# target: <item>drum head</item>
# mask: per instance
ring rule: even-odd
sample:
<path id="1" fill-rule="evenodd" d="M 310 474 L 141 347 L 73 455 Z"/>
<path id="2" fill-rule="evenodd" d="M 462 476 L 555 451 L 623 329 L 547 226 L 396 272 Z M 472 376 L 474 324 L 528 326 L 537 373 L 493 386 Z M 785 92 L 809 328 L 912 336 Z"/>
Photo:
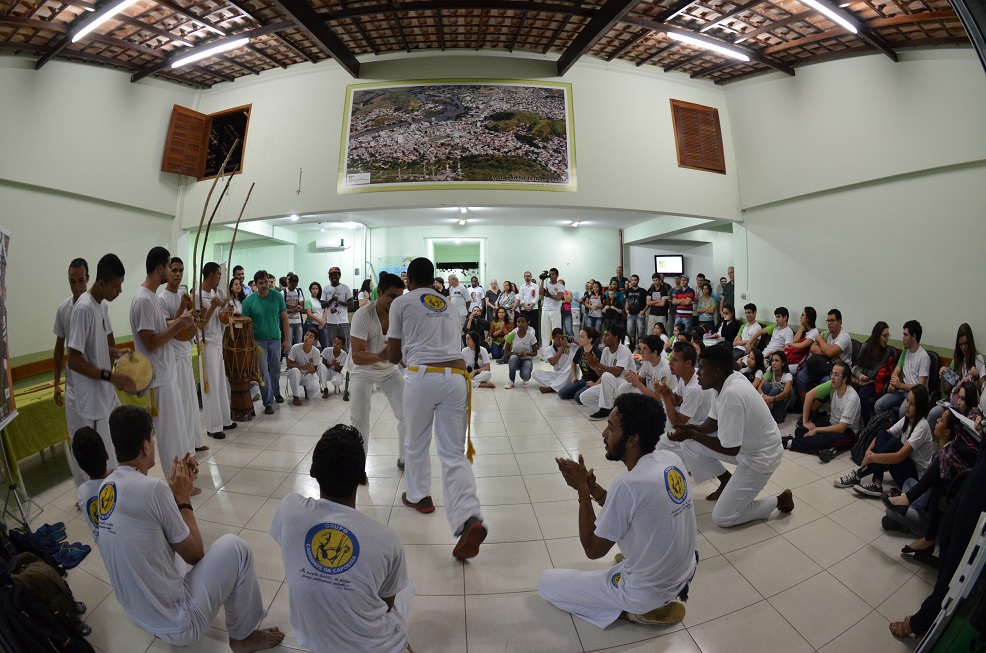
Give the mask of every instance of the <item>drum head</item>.
<path id="1" fill-rule="evenodd" d="M 115 367 L 116 370 L 130 377 L 134 380 L 137 392 L 140 393 L 146 390 L 152 381 L 154 371 L 150 361 L 146 356 L 135 351 L 125 354 L 117 360 Z"/>

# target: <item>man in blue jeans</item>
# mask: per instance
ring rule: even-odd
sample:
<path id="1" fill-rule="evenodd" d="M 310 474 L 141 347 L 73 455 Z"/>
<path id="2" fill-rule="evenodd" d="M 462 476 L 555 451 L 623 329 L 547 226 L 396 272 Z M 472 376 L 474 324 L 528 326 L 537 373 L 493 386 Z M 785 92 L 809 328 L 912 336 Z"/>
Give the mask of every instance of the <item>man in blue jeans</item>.
<path id="1" fill-rule="evenodd" d="M 286 352 L 290 349 L 290 335 L 286 304 L 282 293 L 270 291 L 268 272 L 261 270 L 256 272 L 254 277 L 257 287 L 257 292 L 247 297 L 243 302 L 242 314 L 253 320 L 254 339 L 263 351 L 263 359 L 259 362 L 263 381 L 262 397 L 266 414 L 274 414 L 273 404 L 277 399 L 278 403 L 283 402 L 279 389 L 281 351 Z"/>

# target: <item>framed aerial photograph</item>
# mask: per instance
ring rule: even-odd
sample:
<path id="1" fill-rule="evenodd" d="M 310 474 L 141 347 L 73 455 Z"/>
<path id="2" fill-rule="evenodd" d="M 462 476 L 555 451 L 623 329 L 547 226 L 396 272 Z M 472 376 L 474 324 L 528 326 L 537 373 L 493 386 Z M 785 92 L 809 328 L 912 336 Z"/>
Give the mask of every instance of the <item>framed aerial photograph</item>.
<path id="1" fill-rule="evenodd" d="M 394 190 L 462 189 L 516 189 L 576 191 L 576 183 L 571 84 L 501 80 L 430 80 L 352 85 L 348 86 L 338 188 L 340 193 Z"/>

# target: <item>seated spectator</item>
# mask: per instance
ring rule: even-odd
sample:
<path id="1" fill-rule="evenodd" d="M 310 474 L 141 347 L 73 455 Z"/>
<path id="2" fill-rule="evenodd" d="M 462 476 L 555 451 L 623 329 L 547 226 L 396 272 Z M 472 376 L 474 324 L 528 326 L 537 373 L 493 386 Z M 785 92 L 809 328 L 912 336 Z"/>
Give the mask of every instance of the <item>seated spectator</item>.
<path id="1" fill-rule="evenodd" d="M 517 319 L 515 329 L 511 332 L 512 338 L 507 341 L 504 355 L 508 357 L 509 381 L 504 388 L 511 389 L 515 386 L 516 375 L 519 369 L 524 386 L 528 384 L 533 368 L 533 361 L 537 354 L 538 345 L 535 330 L 528 327 L 527 315 L 521 314 Z"/>
<path id="2" fill-rule="evenodd" d="M 661 340 L 661 347 L 662 351 L 667 344 L 669 339 L 667 333 L 665 324 L 662 322 L 655 322 L 652 331 L 650 335 L 654 335 L 658 336 Z"/>
<path id="3" fill-rule="evenodd" d="M 691 331 L 694 321 L 694 316 L 693 312 L 696 299 L 696 295 L 694 290 L 688 286 L 689 277 L 682 275 L 679 280 L 679 286 L 672 291 L 673 295 L 672 304 L 675 308 L 674 313 L 675 322 L 684 322 L 686 331 Z"/>
<path id="4" fill-rule="evenodd" d="M 859 359 L 854 362 L 853 369 L 852 386 L 857 390 L 860 400 L 863 425 L 868 422 L 873 412 L 874 405 L 885 389 L 895 366 L 895 358 L 893 350 L 888 346 L 890 331 L 886 322 L 878 321 L 874 326 L 870 336 L 860 349 Z"/>
<path id="5" fill-rule="evenodd" d="M 763 329 L 763 325 L 757 322 L 757 307 L 754 303 L 749 303 L 744 306 L 744 311 L 746 322 L 742 325 L 733 341 L 733 357 L 734 361 L 738 361 L 746 357 L 749 352 L 747 345 L 753 343 L 749 349 L 753 349 L 756 342 L 755 338 L 758 333 Z"/>
<path id="6" fill-rule="evenodd" d="M 793 451 L 819 454 L 823 461 L 828 462 L 837 451 L 851 448 L 860 429 L 860 401 L 856 392 L 849 383 L 851 373 L 849 365 L 839 359 L 833 368 L 830 380 L 814 388 L 807 393 L 802 415 L 792 436 L 782 437 L 785 447 Z M 825 400 L 829 400 L 829 417 L 817 415 Z"/>
<path id="7" fill-rule="evenodd" d="M 571 382 L 573 377 L 572 366 L 572 360 L 574 349 L 571 342 L 566 339 L 563 329 L 556 328 L 552 330 L 552 338 L 545 350 L 546 362 L 552 366 L 551 371 L 536 369 L 532 372 L 532 377 L 540 386 L 539 391 L 543 394 L 559 391 Z"/>
<path id="8" fill-rule="evenodd" d="M 477 304 L 470 311 L 463 323 L 462 330 L 463 344 L 465 341 L 465 335 L 470 332 L 478 332 L 482 342 L 485 342 L 487 332 L 490 328 L 484 317 L 484 311 L 482 305 Z"/>
<path id="9" fill-rule="evenodd" d="M 718 302 L 712 291 L 710 284 L 705 282 L 700 287 L 701 296 L 698 298 L 696 312 L 699 324 L 702 325 L 706 333 L 712 332 L 715 327 L 715 318 L 718 308 Z"/>
<path id="10" fill-rule="evenodd" d="M 558 458 L 557 463 L 566 483 L 578 492 L 580 541 L 587 557 L 594 560 L 605 557 L 616 544 L 624 555 L 612 568 L 596 571 L 580 571 L 569 569 L 550 569 L 541 573 L 537 586 L 542 597 L 557 607 L 602 629 L 619 620 L 645 624 L 669 625 L 681 621 L 685 614 L 685 607 L 675 599 L 687 599 L 688 587 L 696 568 L 696 523 L 688 479 L 680 458 L 671 451 L 654 451 L 662 433 L 663 411 L 658 403 L 649 397 L 631 394 L 619 397 L 604 432 L 606 459 L 624 462 L 628 472 L 616 478 L 608 492 L 600 486 L 580 455 L 578 463 L 568 458 Z M 590 500 L 603 506 L 597 519 Z"/>
<path id="11" fill-rule="evenodd" d="M 772 328 L 764 328 L 754 335 L 750 342 L 747 345 L 748 350 L 756 347 L 758 342 L 763 335 L 770 333 L 770 340 L 764 348 L 763 353 L 765 359 L 769 359 L 770 355 L 776 351 L 782 351 L 789 345 L 793 343 L 794 337 L 793 330 L 788 326 L 789 312 L 786 307 L 779 307 L 774 310 L 775 324 Z"/>
<path id="12" fill-rule="evenodd" d="M 112 470 L 107 470 L 108 454 L 101 436 L 93 427 L 83 427 L 78 429 L 72 439 L 72 449 L 73 455 L 79 467 L 91 479 L 82 483 L 77 489 L 77 502 L 87 524 L 90 528 L 94 537 L 98 542 L 99 524 L 98 497 L 100 485 Z"/>
<path id="13" fill-rule="evenodd" d="M 465 334 L 466 346 L 460 351 L 466 364 L 466 368 L 471 377 L 472 388 L 495 388 L 495 384 L 491 383 L 490 354 L 481 344 L 479 332 L 472 331 Z"/>
<path id="14" fill-rule="evenodd" d="M 583 326 L 598 330 L 602 329 L 603 321 L 603 307 L 604 297 L 599 282 L 592 282 L 591 289 L 582 299 Z"/>
<path id="15" fill-rule="evenodd" d="M 662 380 L 665 384 L 670 374 L 669 364 L 662 355 L 658 346 L 661 342 L 654 336 L 647 336 L 641 343 L 642 347 L 641 352 L 642 362 L 639 370 L 627 369 L 620 377 L 605 371 L 601 376 L 599 384 L 600 389 L 597 412 L 590 416 L 590 420 L 598 420 L 607 418 L 611 412 L 617 397 L 628 392 L 642 392 L 656 398 L 654 392 L 655 384 Z M 649 347 L 654 345 L 655 349 Z"/>
<path id="16" fill-rule="evenodd" d="M 327 390 L 329 382 L 333 385 L 335 393 L 340 393 L 342 384 L 345 382 L 345 377 L 344 368 L 348 358 L 348 354 L 343 348 L 345 342 L 341 335 L 334 338 L 332 347 L 324 349 L 321 353 L 324 381 L 324 385 Z M 327 396 L 327 392 L 323 396 Z"/>
<path id="17" fill-rule="evenodd" d="M 689 424 L 699 426 L 705 423 L 712 405 L 713 393 L 702 389 L 698 381 L 696 370 L 698 360 L 695 348 L 686 343 L 680 343 L 675 345 L 669 367 L 672 376 L 667 382 L 663 381 L 654 384 L 652 396 L 662 402 L 667 418 L 665 433 L 669 433 L 682 426 Z M 658 443 L 658 448 L 680 452 L 680 443 L 664 438 Z"/>
<path id="18" fill-rule="evenodd" d="M 764 375 L 765 363 L 763 354 L 758 349 L 752 349 L 743 361 L 743 365 L 739 370 L 753 385 L 758 391 Z"/>
<path id="19" fill-rule="evenodd" d="M 819 332 L 816 326 L 817 312 L 812 306 L 805 306 L 801 314 L 799 329 L 795 332 L 793 342 L 785 348 L 790 370 L 793 376 L 797 374 L 800 364 L 810 354 L 810 348 L 818 338 Z"/>
<path id="20" fill-rule="evenodd" d="M 586 327 L 581 330 L 577 341 L 578 347 L 574 352 L 572 358 L 572 371 L 569 383 L 557 391 L 560 399 L 574 399 L 589 387 L 589 384 L 598 381 L 599 376 L 590 364 L 590 360 L 597 360 L 601 354 L 600 339 L 600 333 L 592 327 Z"/>
<path id="21" fill-rule="evenodd" d="M 611 288 L 606 292 L 603 302 L 602 315 L 603 313 L 603 326 L 605 330 L 617 325 L 624 326 L 626 313 L 623 300 L 620 293 Z"/>
<path id="22" fill-rule="evenodd" d="M 510 314 L 505 307 L 500 306 L 496 310 L 496 315 L 489 328 L 489 333 L 491 348 L 491 357 L 499 363 L 504 364 L 507 362 L 504 356 L 505 338 L 513 329 L 514 325 L 509 316 Z"/>
<path id="23" fill-rule="evenodd" d="M 357 487 L 367 485 L 363 440 L 356 428 L 338 423 L 323 434 L 313 452 L 310 474 L 318 482 L 320 495 L 318 499 L 291 493 L 282 499 L 271 522 L 270 533 L 281 549 L 288 588 L 290 620 L 300 645 L 314 651 L 376 651 L 394 653 L 407 651 L 408 642 L 407 618 L 416 587 L 408 575 L 402 540 L 397 531 L 356 510 Z"/>
<path id="24" fill-rule="evenodd" d="M 842 313 L 837 309 L 831 309 L 828 314 L 826 322 L 829 330 L 824 338 L 817 337 L 809 349 L 810 354 L 799 368 L 795 380 L 800 400 L 803 404 L 805 396 L 810 389 L 828 380 L 832 368 L 836 359 L 840 359 L 852 365 L 852 344 L 850 334 L 842 329 Z"/>
<path id="25" fill-rule="evenodd" d="M 926 420 L 929 408 L 929 399 L 927 389 L 924 385 L 916 385 L 907 393 L 904 416 L 888 430 L 880 431 L 868 447 L 860 467 L 835 481 L 835 487 L 851 487 L 859 493 L 876 497 L 881 497 L 884 472 L 889 471 L 898 487 L 902 487 L 908 478 L 918 479 L 926 472 L 931 463 L 933 447 L 932 433 Z M 862 480 L 871 475 L 872 480 L 864 485 Z"/>
<path id="26" fill-rule="evenodd" d="M 627 370 L 635 370 L 632 352 L 622 343 L 624 332 L 622 325 L 613 325 L 603 336 L 603 346 L 602 355 L 597 358 L 594 352 L 587 354 L 589 365 L 600 378 L 606 373 L 619 377 Z M 577 403 L 588 406 L 598 405 L 601 388 L 598 381 L 587 384 L 589 386 L 575 397 Z M 599 415 L 598 410 L 589 419 L 598 419 Z"/>
<path id="27" fill-rule="evenodd" d="M 887 392 L 876 401 L 875 410 L 877 414 L 897 410 L 899 406 L 899 416 L 903 416 L 903 403 L 909 391 L 917 385 L 926 386 L 930 372 L 930 357 L 927 352 L 920 344 L 923 328 L 917 320 L 910 320 L 904 324 L 902 338 L 904 347 L 891 375 Z"/>
<path id="28" fill-rule="evenodd" d="M 670 339 L 666 341 L 665 345 L 664 352 L 669 359 L 672 354 L 672 349 L 675 342 L 681 341 L 687 334 L 685 328 L 685 323 L 681 322 L 679 323 L 675 323 L 672 329 L 672 335 Z"/>
<path id="29" fill-rule="evenodd" d="M 730 346 L 734 343 L 739 333 L 741 325 L 735 318 L 735 308 L 730 304 L 724 304 L 721 311 L 721 315 L 722 319 L 716 332 L 719 338 Z"/>
<path id="30" fill-rule="evenodd" d="M 757 388 L 771 412 L 772 417 L 779 424 L 785 421 L 787 414 L 787 408 L 793 395 L 793 377 L 788 370 L 788 363 L 784 351 L 774 351 L 769 358 L 769 368 L 762 376 L 761 382 Z"/>
<path id="31" fill-rule="evenodd" d="M 293 406 L 302 406 L 301 397 L 314 398 L 321 390 L 321 396 L 326 399 L 328 395 L 327 383 L 330 372 L 326 366 L 321 364 L 320 352 L 318 348 L 314 346 L 318 329 L 310 328 L 305 331 L 303 341 L 292 346 L 287 355 L 287 378 L 293 397 Z M 342 337 L 336 337 L 337 342 Z"/>
<path id="32" fill-rule="evenodd" d="M 986 386 L 986 365 L 982 355 L 977 352 L 971 327 L 965 322 L 958 329 L 953 357 L 949 365 L 940 369 L 940 387 L 942 396 L 948 398 L 951 403 L 955 403 L 958 386 L 965 380 L 970 380 L 975 383 L 984 408 L 986 408 L 983 391 Z M 938 418 L 944 411 L 944 407 L 940 405 L 935 405 L 929 414 L 929 423 L 934 425 Z"/>
<path id="33" fill-rule="evenodd" d="M 234 653 L 249 653 L 279 645 L 285 636 L 278 628 L 258 629 L 266 615 L 250 548 L 239 536 L 224 534 L 206 551 L 189 501 L 198 466 L 188 454 L 182 461 L 175 457 L 167 481 L 147 475 L 156 462 L 152 418 L 144 408 L 128 405 L 115 408 L 109 418 L 112 442 L 120 465 L 107 476 L 99 490 L 99 549 L 117 600 L 138 626 L 173 646 L 190 646 L 204 639 L 221 607 L 225 609 L 229 645 Z"/>

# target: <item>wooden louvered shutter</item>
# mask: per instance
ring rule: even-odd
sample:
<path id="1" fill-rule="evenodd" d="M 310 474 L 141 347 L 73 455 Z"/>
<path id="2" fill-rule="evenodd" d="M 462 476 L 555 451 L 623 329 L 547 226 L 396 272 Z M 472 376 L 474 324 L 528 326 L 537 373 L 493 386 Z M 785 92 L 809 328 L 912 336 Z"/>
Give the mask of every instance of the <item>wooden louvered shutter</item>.
<path id="1" fill-rule="evenodd" d="M 679 167 L 698 169 L 725 174 L 726 173 L 718 110 L 714 108 L 671 99 L 671 105 Z"/>
<path id="2" fill-rule="evenodd" d="M 161 171 L 191 176 L 197 178 L 203 174 L 207 152 L 210 127 L 210 117 L 178 105 L 174 106 L 165 145 Z"/>

